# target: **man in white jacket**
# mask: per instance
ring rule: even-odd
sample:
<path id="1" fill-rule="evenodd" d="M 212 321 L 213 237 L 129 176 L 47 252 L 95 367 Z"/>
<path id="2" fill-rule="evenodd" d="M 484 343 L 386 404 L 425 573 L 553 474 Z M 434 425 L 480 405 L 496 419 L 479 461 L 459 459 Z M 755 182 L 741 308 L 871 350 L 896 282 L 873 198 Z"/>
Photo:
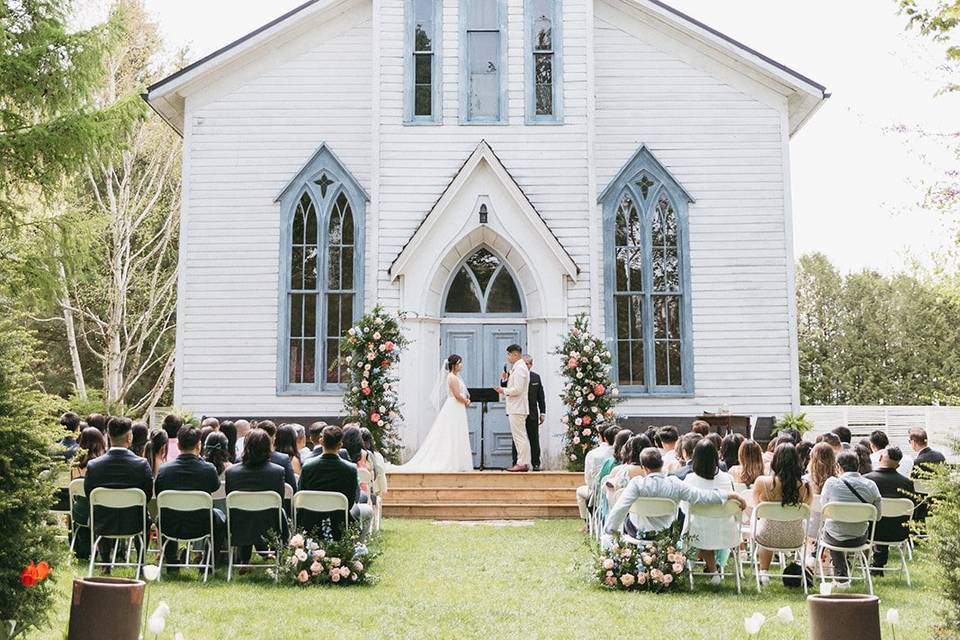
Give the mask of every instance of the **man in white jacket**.
<path id="1" fill-rule="evenodd" d="M 517 472 L 526 472 L 530 470 L 531 460 L 531 451 L 530 444 L 526 431 L 526 419 L 529 412 L 528 394 L 529 380 L 529 371 L 522 357 L 522 348 L 516 344 L 511 344 L 507 349 L 507 360 L 512 366 L 505 387 L 498 386 L 494 389 L 505 398 L 505 408 L 511 428 L 512 435 L 517 452 L 517 463 L 506 471 Z"/>

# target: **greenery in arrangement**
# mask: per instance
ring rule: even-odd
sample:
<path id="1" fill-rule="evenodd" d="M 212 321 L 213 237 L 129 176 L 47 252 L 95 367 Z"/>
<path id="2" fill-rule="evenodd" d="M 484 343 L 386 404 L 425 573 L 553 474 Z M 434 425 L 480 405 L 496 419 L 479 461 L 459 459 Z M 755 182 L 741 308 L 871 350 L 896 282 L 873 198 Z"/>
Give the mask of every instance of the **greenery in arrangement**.
<path id="1" fill-rule="evenodd" d="M 813 429 L 814 425 L 812 421 L 806 417 L 806 414 L 802 412 L 798 414 L 788 412 L 781 417 L 775 424 L 771 435 L 775 435 L 781 431 L 788 429 L 795 429 L 801 434 L 807 433 Z"/>
<path id="2" fill-rule="evenodd" d="M 33 370 L 36 364 L 35 341 L 29 331 L 22 326 L 20 318 L 0 316 L 0 515 L 0 621 L 15 621 L 17 633 L 45 625 L 54 608 L 55 594 L 47 578 L 52 568 L 59 569 L 66 550 L 63 541 L 56 538 L 57 529 L 49 520 L 49 510 L 53 502 L 63 464 L 55 462 L 48 454 L 56 454 L 55 445 L 60 436 L 60 428 L 50 420 L 51 398 L 37 390 Z"/>
<path id="3" fill-rule="evenodd" d="M 601 549 L 596 560 L 596 578 L 600 585 L 607 589 L 634 591 L 645 591 L 657 593 L 677 588 L 678 584 L 683 584 L 687 573 L 686 556 L 676 548 L 672 542 L 675 538 L 671 530 L 653 540 L 643 541 L 639 546 L 622 540 L 609 549 Z"/>
<path id="4" fill-rule="evenodd" d="M 960 404 L 960 322 L 960 289 L 952 291 L 943 284 L 904 274 L 886 276 L 871 270 L 844 276 L 821 253 L 801 257 L 797 271 L 797 305 L 801 404 L 909 405 Z"/>
<path id="5" fill-rule="evenodd" d="M 389 314 L 378 305 L 373 310 L 363 316 L 349 329 L 341 342 L 341 365 L 346 369 L 344 404 L 349 419 L 358 422 L 372 432 L 378 448 L 389 461 L 398 462 L 399 448 L 397 425 L 402 418 L 397 390 L 398 382 L 394 367 L 408 342 L 401 330 L 399 317 Z"/>
<path id="6" fill-rule="evenodd" d="M 560 398 L 566 407 L 566 413 L 561 419 L 566 426 L 564 441 L 564 453 L 568 468 L 572 470 L 582 470 L 586 453 L 599 443 L 599 428 L 614 420 L 614 409 L 619 393 L 610 376 L 611 354 L 600 337 L 590 333 L 588 317 L 582 313 L 577 318 L 562 343 L 554 352 L 561 360 L 560 374 L 566 379 Z"/>
<path id="7" fill-rule="evenodd" d="M 295 532 L 286 544 L 276 544 L 275 548 L 280 549 L 278 556 L 279 564 L 278 578 L 280 583 L 301 586 L 330 584 L 342 586 L 370 584 L 376 580 L 369 570 L 377 555 L 359 539 L 359 533 L 354 527 L 340 539 L 335 541 L 330 533 L 329 521 L 325 521 L 324 530 L 313 536 L 304 531 Z"/>

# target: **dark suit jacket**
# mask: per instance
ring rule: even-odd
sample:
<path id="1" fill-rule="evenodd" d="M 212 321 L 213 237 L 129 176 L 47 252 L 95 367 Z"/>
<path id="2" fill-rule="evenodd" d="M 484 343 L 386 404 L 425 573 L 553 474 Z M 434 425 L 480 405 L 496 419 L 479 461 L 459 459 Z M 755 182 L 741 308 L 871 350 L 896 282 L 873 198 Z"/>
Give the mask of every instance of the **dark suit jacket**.
<path id="1" fill-rule="evenodd" d="M 528 419 L 538 419 L 540 414 L 546 412 L 544 389 L 539 374 L 530 371 L 529 376 L 528 396 L 529 410 Z"/>
<path id="2" fill-rule="evenodd" d="M 931 471 L 934 466 L 945 462 L 945 458 L 943 454 L 928 447 L 926 447 L 916 454 L 914 465 L 911 474 L 913 478 L 918 478 L 921 471 Z"/>
<path id="3" fill-rule="evenodd" d="M 359 489 L 357 466 L 344 460 L 337 454 L 324 454 L 312 458 L 304 464 L 301 475 L 299 491 L 329 491 L 342 493 L 347 499 L 350 510 L 359 498 Z M 318 527 L 323 520 L 330 518 L 332 523 L 334 537 L 340 538 L 342 525 L 342 515 L 335 512 L 320 513 L 302 512 L 297 515 L 298 528 L 310 531 Z"/>
<path id="4" fill-rule="evenodd" d="M 153 495 L 153 477 L 147 460 L 122 447 L 112 447 L 103 455 L 88 463 L 83 487 L 88 498 L 94 489 L 101 487 L 114 488 L 138 488 L 144 491 L 149 502 Z M 141 530 L 143 523 L 143 511 L 137 507 L 122 509 L 110 509 L 99 507 L 94 511 L 94 522 L 97 535 L 106 533 L 115 535 L 132 534 Z"/>
<path id="5" fill-rule="evenodd" d="M 285 483 L 290 485 L 295 492 L 297 488 L 297 480 L 291 464 L 289 455 L 276 451 L 272 451 L 271 454 L 270 462 L 283 467 L 285 476 L 284 477 Z M 282 497 L 285 493 L 281 491 L 280 493 Z"/>
<path id="6" fill-rule="evenodd" d="M 879 469 L 863 476 L 875 482 L 882 498 L 909 498 L 916 504 L 913 481 L 899 473 L 896 469 Z M 875 538 L 880 541 L 895 542 L 905 540 L 908 534 L 906 526 L 908 518 L 904 517 L 892 518 L 888 517 L 878 519 L 876 529 Z"/>
<path id="7" fill-rule="evenodd" d="M 215 466 L 192 454 L 181 453 L 177 458 L 161 465 L 154 483 L 156 495 L 166 490 L 189 491 L 200 491 L 211 494 L 217 491 L 221 485 Z M 163 510 L 159 515 L 164 535 L 185 539 L 198 537 L 208 533 L 210 522 L 208 513 L 204 511 L 186 512 Z"/>
<path id="8" fill-rule="evenodd" d="M 227 494 L 236 491 L 273 491 L 282 497 L 284 493 L 285 469 L 279 465 L 268 462 L 261 465 L 252 466 L 242 463 L 233 465 L 225 470 L 225 490 Z M 277 514 L 273 511 L 254 512 L 244 511 L 235 511 L 229 515 L 231 539 L 233 546 L 260 544 L 267 531 L 271 530 L 282 536 L 284 531 L 277 531 Z"/>

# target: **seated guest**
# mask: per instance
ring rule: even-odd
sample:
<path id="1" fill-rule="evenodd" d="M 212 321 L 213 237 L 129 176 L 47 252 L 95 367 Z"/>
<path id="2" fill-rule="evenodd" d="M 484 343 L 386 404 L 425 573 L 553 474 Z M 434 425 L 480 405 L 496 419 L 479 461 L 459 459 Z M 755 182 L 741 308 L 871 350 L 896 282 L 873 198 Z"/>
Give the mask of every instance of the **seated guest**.
<path id="1" fill-rule="evenodd" d="M 308 435 L 308 446 L 311 451 L 311 455 L 322 455 L 322 447 L 321 445 L 323 429 L 328 426 L 326 422 L 318 421 L 311 424 L 307 429 Z M 307 458 L 303 458 L 304 463 Z"/>
<path id="2" fill-rule="evenodd" d="M 604 487 L 608 504 L 611 503 L 617 491 L 626 487 L 630 480 L 643 472 L 640 463 L 640 455 L 643 450 L 653 446 L 646 434 L 631 436 L 622 448 L 621 455 L 623 462 L 612 469 L 610 473 L 604 480 Z"/>
<path id="3" fill-rule="evenodd" d="M 722 446 L 722 438 L 719 433 L 713 432 L 704 437 L 704 438 L 712 444 L 717 451 L 719 457 L 719 452 Z M 726 465 L 722 459 L 719 462 L 721 471 L 727 471 Z"/>
<path id="4" fill-rule="evenodd" d="M 79 449 L 78 438 L 80 434 L 80 428 L 81 420 L 77 414 L 69 411 L 61 415 L 59 421 L 64 429 L 65 433 L 58 443 L 63 450 L 59 453 L 67 463 L 78 453 Z"/>
<path id="5" fill-rule="evenodd" d="M 374 479 L 374 484 L 372 488 L 372 495 L 381 497 L 387 493 L 387 482 L 385 468 L 385 461 L 381 453 L 376 449 L 375 440 L 371 431 L 367 427 L 362 427 L 361 434 L 364 448 L 371 463 Z"/>
<path id="6" fill-rule="evenodd" d="M 577 488 L 576 497 L 580 516 L 585 522 L 589 517 L 590 503 L 593 493 L 598 486 L 598 472 L 605 461 L 613 456 L 613 443 L 619 430 L 615 425 L 610 425 L 600 431 L 600 444 L 586 453 L 584 461 L 584 484 Z"/>
<path id="7" fill-rule="evenodd" d="M 754 505 L 764 502 L 778 502 L 784 507 L 811 503 L 812 493 L 808 484 L 802 479 L 803 471 L 800 466 L 799 456 L 793 444 L 788 442 L 777 445 L 771 463 L 772 476 L 761 476 L 753 482 L 753 499 Z M 803 521 L 787 522 L 761 518 L 757 523 L 756 541 L 763 546 L 776 548 L 802 547 L 806 533 Z M 768 571 L 774 554 L 766 549 L 759 549 L 760 584 L 769 584 Z"/>
<path id="8" fill-rule="evenodd" d="M 157 495 L 167 490 L 184 491 L 201 491 L 211 495 L 220 489 L 220 479 L 216 468 L 209 462 L 202 460 L 199 456 L 201 447 L 200 430 L 191 425 L 184 425 L 178 434 L 178 448 L 180 452 L 177 458 L 161 465 L 155 479 L 155 491 Z M 163 535 L 183 539 L 190 539 L 202 536 L 209 532 L 209 513 L 205 511 L 193 512 L 185 512 L 166 510 L 160 514 Z M 214 529 L 214 543 L 215 551 L 219 549 L 225 536 L 225 515 L 218 509 L 213 509 Z M 178 564 L 178 545 L 170 541 L 164 549 L 165 563 Z"/>
<path id="9" fill-rule="evenodd" d="M 340 493 L 347 498 L 350 520 L 361 522 L 363 532 L 367 532 L 373 513 L 370 506 L 359 504 L 360 487 L 358 482 L 357 467 L 340 456 L 340 450 L 343 443 L 343 430 L 339 427 L 332 425 L 325 427 L 321 444 L 323 453 L 319 456 L 314 456 L 304 464 L 299 491 L 328 491 Z M 336 513 L 313 513 L 305 512 L 302 517 L 298 514 L 298 527 L 309 532 L 320 526 L 323 520 L 330 519 L 334 539 L 343 536 L 341 520 Z"/>
<path id="10" fill-rule="evenodd" d="M 295 475 L 299 476 L 302 468 L 302 463 L 300 455 L 300 449 L 297 445 L 297 433 L 293 424 L 282 424 L 277 430 L 275 440 L 275 450 L 280 453 L 287 455 Z"/>
<path id="11" fill-rule="evenodd" d="M 838 426 L 830 432 L 837 436 L 841 443 L 841 447 L 846 450 L 852 448 L 852 433 L 850 429 L 843 426 Z"/>
<path id="12" fill-rule="evenodd" d="M 718 489 L 702 490 L 690 486 L 672 476 L 667 476 L 663 471 L 662 457 L 659 450 L 651 447 L 643 450 L 640 456 L 640 464 L 643 469 L 642 474 L 631 480 L 605 520 L 603 545 L 609 548 L 613 536 L 619 535 L 629 515 L 630 528 L 637 532 L 636 538 L 662 530 L 671 526 L 674 520 L 674 515 L 638 518 L 629 513 L 630 508 L 639 498 L 648 497 L 669 498 L 678 503 L 684 501 L 694 504 L 721 504 L 728 498 L 737 501 L 743 507 L 747 506 L 742 497 L 731 491 L 725 492 Z"/>
<path id="13" fill-rule="evenodd" d="M 724 464 L 728 474 L 733 467 L 739 465 L 739 449 L 741 445 L 746 439 L 743 435 L 730 432 L 722 438 L 721 445 L 719 451 L 720 459 Z"/>
<path id="14" fill-rule="evenodd" d="M 661 442 L 658 436 L 658 428 L 653 425 L 648 425 L 643 434 L 651 442 L 651 446 L 660 448 L 663 453 L 663 447 Z"/>
<path id="15" fill-rule="evenodd" d="M 228 438 L 222 431 L 218 432 L 214 431 L 208 435 L 202 450 L 204 460 L 213 465 L 217 472 L 218 477 L 222 480 L 226 469 L 230 467 L 232 463 L 229 459 L 229 454 L 231 450 Z"/>
<path id="16" fill-rule="evenodd" d="M 626 444 L 633 435 L 632 431 L 625 428 L 621 429 L 619 428 L 614 438 L 613 451 L 613 457 L 608 459 L 603 462 L 598 472 L 597 478 L 601 490 L 606 479 L 614 468 L 623 463 L 624 448 Z M 605 518 L 608 511 L 609 505 L 605 491 L 599 491 L 599 504 L 594 506 L 600 509 L 600 517 Z"/>
<path id="17" fill-rule="evenodd" d="M 802 440 L 802 435 L 799 430 L 794 427 L 790 427 L 779 430 L 777 434 L 778 437 L 785 437 L 789 439 L 791 443 L 795 446 L 799 445 Z"/>
<path id="18" fill-rule="evenodd" d="M 851 449 L 857 454 L 859 462 L 858 471 L 862 476 L 872 471 L 872 462 L 870 458 L 870 451 L 868 447 L 860 444 L 856 444 Z"/>
<path id="19" fill-rule="evenodd" d="M 361 431 L 358 424 L 348 424 L 343 427 L 343 443 L 340 455 L 349 461 L 355 464 L 358 469 L 366 469 L 372 473 L 372 469 L 369 461 L 367 457 L 367 453 L 363 447 L 363 441 Z M 367 483 L 361 481 L 360 485 L 361 491 L 360 502 L 364 503 L 368 502 L 370 489 Z"/>
<path id="20" fill-rule="evenodd" d="M 291 423 L 296 433 L 296 444 L 302 464 L 312 453 L 312 449 L 307 444 L 306 428 L 302 425 L 297 423 Z"/>
<path id="21" fill-rule="evenodd" d="M 738 450 L 738 464 L 729 469 L 729 473 L 733 482 L 745 485 L 748 489 L 752 487 L 756 479 L 764 475 L 765 471 L 765 466 L 763 460 L 763 452 L 759 444 L 753 440 L 744 440 Z"/>
<path id="22" fill-rule="evenodd" d="M 678 460 L 679 466 L 668 474 L 683 480 L 692 470 L 692 458 L 694 449 L 696 445 L 703 437 L 699 433 L 691 432 L 684 435 L 680 440 L 680 444 L 678 448 Z"/>
<path id="23" fill-rule="evenodd" d="M 94 413 L 88 415 L 85 421 L 89 427 L 98 428 L 106 437 L 107 429 L 107 417 L 98 413 Z"/>
<path id="24" fill-rule="evenodd" d="M 228 443 L 227 454 L 227 459 L 230 463 L 234 463 L 236 460 L 236 452 L 237 430 L 233 421 L 225 420 L 220 424 L 220 431 L 225 437 Z"/>
<path id="25" fill-rule="evenodd" d="M 136 421 L 132 423 L 132 443 L 130 448 L 133 453 L 141 457 L 145 457 L 144 452 L 149 436 L 149 427 L 144 421 Z"/>
<path id="26" fill-rule="evenodd" d="M 176 440 L 179 429 L 183 426 L 184 422 L 180 416 L 173 414 L 169 414 L 164 417 L 161 427 L 167 434 L 168 447 L 167 448 L 167 459 L 175 459 L 179 454 L 178 446 Z"/>
<path id="27" fill-rule="evenodd" d="M 902 499 L 906 498 L 916 502 L 913 481 L 899 472 L 898 468 L 903 457 L 902 451 L 897 447 L 889 447 L 880 451 L 878 469 L 867 474 L 865 478 L 872 481 L 876 484 L 882 498 Z M 881 517 L 876 524 L 875 540 L 883 542 L 900 542 L 906 540 L 909 534 L 908 517 Z M 882 545 L 874 546 L 871 565 L 876 568 L 883 568 L 888 563 L 889 547 Z M 884 572 L 880 571 L 874 574 L 882 576 Z"/>
<path id="28" fill-rule="evenodd" d="M 814 497 L 811 503 L 812 509 L 807 531 L 808 537 L 815 539 L 819 532 L 822 503 L 820 499 L 825 482 L 829 478 L 839 476 L 839 468 L 836 462 L 836 455 L 834 449 L 824 441 L 814 445 L 804 478 L 809 484 Z"/>
<path id="29" fill-rule="evenodd" d="M 214 417 L 207 417 L 202 420 L 201 425 L 200 424 L 201 429 L 208 427 L 213 431 L 219 431 L 221 427 L 220 421 Z"/>
<path id="30" fill-rule="evenodd" d="M 284 492 L 285 469 L 271 461 L 272 443 L 269 434 L 264 430 L 257 428 L 249 431 L 245 439 L 242 461 L 229 467 L 225 472 L 225 490 L 228 495 L 235 491 L 272 491 L 283 498 Z M 266 512 L 234 511 L 230 517 L 230 532 L 232 544 L 238 547 L 238 559 L 241 564 L 248 564 L 252 551 L 252 545 L 264 549 L 267 542 L 267 533 L 271 531 L 282 536 L 285 532 L 277 530 L 277 515 L 273 510 Z"/>
<path id="31" fill-rule="evenodd" d="M 203 448 L 209 435 L 215 431 L 211 426 L 200 427 L 200 438 L 201 448 L 200 455 L 203 456 Z"/>
<path id="32" fill-rule="evenodd" d="M 824 506 L 832 502 L 862 503 L 875 505 L 878 516 L 881 508 L 881 496 L 876 484 L 859 473 L 860 460 L 855 451 L 846 450 L 836 458 L 842 474 L 838 477 L 828 478 L 824 484 L 820 502 Z M 870 525 L 868 522 L 856 523 L 837 522 L 831 519 L 825 519 L 822 529 L 823 539 L 829 544 L 842 547 L 858 547 L 866 542 Z M 849 586 L 847 561 L 844 552 L 830 551 L 833 568 L 835 586 L 841 588 Z"/>
<path id="33" fill-rule="evenodd" d="M 802 440 L 795 445 L 800 459 L 801 469 L 807 469 L 808 467 L 814 443 L 806 440 Z"/>
<path id="34" fill-rule="evenodd" d="M 718 562 L 722 566 L 729 555 L 729 549 L 738 547 L 741 539 L 739 518 L 733 517 L 722 520 L 711 518 L 701 518 L 689 514 L 689 503 L 682 502 L 681 509 L 686 515 L 685 531 L 692 540 L 693 546 L 699 549 L 708 573 L 714 574 L 709 581 L 717 586 L 722 581 L 718 569 Z M 692 458 L 692 470 L 683 481 L 687 486 L 704 491 L 711 490 L 718 490 L 729 493 L 734 491 L 732 478 L 725 472 L 720 470 L 719 454 L 708 436 L 700 440 L 695 446 Z"/>
<path id="35" fill-rule="evenodd" d="M 107 440 L 99 429 L 92 427 L 87 427 L 81 431 L 78 443 L 78 455 L 73 459 L 73 463 L 70 468 L 70 480 L 85 477 L 87 466 L 90 462 L 102 456 L 107 451 Z M 71 511 L 71 517 L 78 525 L 87 525 L 89 521 L 89 503 L 85 495 L 79 495 L 75 498 Z M 88 558 L 91 541 L 89 535 L 89 530 L 84 526 L 77 530 L 77 539 L 74 545 L 74 553 L 81 558 Z"/>
<path id="36" fill-rule="evenodd" d="M 911 447 L 915 453 L 913 478 L 922 477 L 923 472 L 930 473 L 936 466 L 945 462 L 945 458 L 943 454 L 930 448 L 928 444 L 928 437 L 926 432 L 923 428 L 915 427 L 910 429 L 908 438 Z"/>
<path id="37" fill-rule="evenodd" d="M 709 422 L 704 420 L 698 419 L 691 422 L 691 433 L 695 433 L 701 435 L 699 436 L 706 437 L 710 432 L 711 428 Z"/>
<path id="38" fill-rule="evenodd" d="M 838 455 L 843 449 L 842 443 L 837 435 L 833 433 L 824 433 L 817 437 L 816 443 L 825 442 L 834 449 L 835 455 Z"/>
<path id="39" fill-rule="evenodd" d="M 160 466 L 168 459 L 169 439 L 167 432 L 162 429 L 155 429 L 150 435 L 148 440 L 144 448 L 143 457 L 147 460 L 154 478 Z"/>
<path id="40" fill-rule="evenodd" d="M 674 470 L 680 466 L 678 459 L 676 450 L 679 439 L 679 433 L 675 426 L 667 425 L 657 430 L 657 436 L 661 444 L 664 469 L 669 472 Z"/>
<path id="41" fill-rule="evenodd" d="M 236 441 L 235 460 L 241 460 L 245 442 L 245 438 L 251 429 L 251 423 L 247 420 L 241 419 L 235 421 L 236 434 Z"/>
<path id="42" fill-rule="evenodd" d="M 135 488 L 143 490 L 148 502 L 153 496 L 153 476 L 147 461 L 131 452 L 129 448 L 132 442 L 132 422 L 129 418 L 116 416 L 110 418 L 107 427 L 110 446 L 106 453 L 87 463 L 84 479 L 84 492 L 89 497 L 94 489 L 102 487 L 111 488 Z M 142 531 L 143 523 L 143 509 L 136 507 L 120 509 L 97 507 L 94 511 L 95 537 L 102 534 L 121 535 L 131 535 Z M 106 559 L 109 550 L 104 547 L 101 551 L 102 558 Z"/>
<path id="43" fill-rule="evenodd" d="M 257 428 L 263 430 L 268 434 L 270 441 L 272 450 L 270 456 L 271 462 L 284 468 L 285 476 L 285 483 L 289 485 L 295 491 L 297 487 L 297 479 L 289 455 L 277 451 L 275 447 L 275 440 L 277 432 L 277 426 L 271 420 L 262 420 L 257 423 Z"/>

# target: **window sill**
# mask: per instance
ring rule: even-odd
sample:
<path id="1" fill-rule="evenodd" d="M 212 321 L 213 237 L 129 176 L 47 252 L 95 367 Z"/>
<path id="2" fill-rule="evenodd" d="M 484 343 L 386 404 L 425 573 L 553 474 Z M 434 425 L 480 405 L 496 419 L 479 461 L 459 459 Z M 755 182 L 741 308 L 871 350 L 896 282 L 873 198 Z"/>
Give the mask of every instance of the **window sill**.
<path id="1" fill-rule="evenodd" d="M 403 126 L 412 126 L 416 127 L 423 126 L 442 126 L 443 122 L 438 120 L 424 120 L 420 121 L 416 120 L 404 120 L 402 123 Z"/>
<path id="2" fill-rule="evenodd" d="M 527 119 L 525 122 L 526 125 L 533 126 L 561 126 L 566 123 L 562 120 L 539 120 Z"/>
<path id="3" fill-rule="evenodd" d="M 466 121 L 462 120 L 458 122 L 458 125 L 463 126 L 507 126 L 511 123 L 508 121 Z"/>
<path id="4" fill-rule="evenodd" d="M 619 395 L 620 399 L 687 399 L 694 398 L 695 394 L 691 391 L 673 392 L 648 392 L 623 390 L 621 387 Z"/>
<path id="5" fill-rule="evenodd" d="M 344 389 L 326 389 L 320 390 L 298 389 L 284 389 L 276 391 L 276 396 L 281 397 L 342 397 L 344 393 Z"/>

